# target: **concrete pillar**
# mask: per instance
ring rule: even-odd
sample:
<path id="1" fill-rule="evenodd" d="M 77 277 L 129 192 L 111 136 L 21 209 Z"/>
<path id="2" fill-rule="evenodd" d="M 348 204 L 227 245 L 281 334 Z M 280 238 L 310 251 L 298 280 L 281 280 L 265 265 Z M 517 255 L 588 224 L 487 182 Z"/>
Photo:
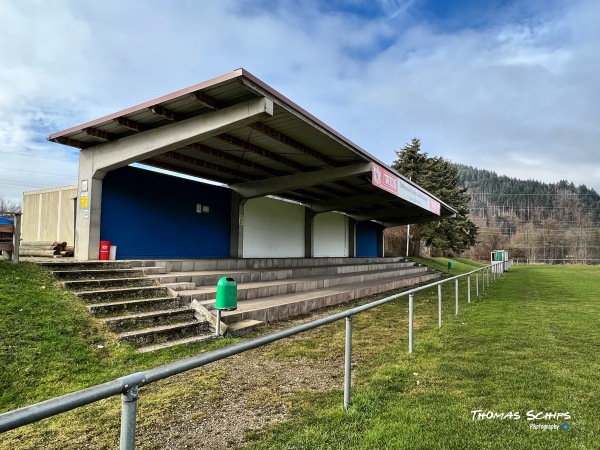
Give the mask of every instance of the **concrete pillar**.
<path id="1" fill-rule="evenodd" d="M 356 257 L 356 225 L 357 221 L 352 217 L 348 217 L 348 253 L 349 257 Z"/>
<path id="2" fill-rule="evenodd" d="M 243 247 L 244 213 L 244 206 L 247 200 L 242 198 L 241 196 L 234 191 L 232 191 L 231 223 L 230 246 L 230 257 L 235 258 L 243 258 Z"/>
<path id="3" fill-rule="evenodd" d="M 104 171 L 94 171 L 94 156 L 93 149 L 85 149 L 80 152 L 78 188 L 78 203 L 76 208 L 75 247 L 75 258 L 79 260 L 93 260 L 99 258 L 100 227 L 101 220 L 102 198 L 102 189 L 103 179 L 106 174 Z"/>
<path id="4" fill-rule="evenodd" d="M 314 251 L 315 253 L 314 244 L 314 220 L 316 213 L 309 208 L 305 208 L 305 257 L 310 258 L 314 257 Z"/>
<path id="5" fill-rule="evenodd" d="M 385 244 L 384 239 L 384 231 L 385 227 L 381 226 L 377 233 L 377 246 L 378 252 L 377 250 L 378 257 L 382 257 L 385 256 L 384 247 Z"/>

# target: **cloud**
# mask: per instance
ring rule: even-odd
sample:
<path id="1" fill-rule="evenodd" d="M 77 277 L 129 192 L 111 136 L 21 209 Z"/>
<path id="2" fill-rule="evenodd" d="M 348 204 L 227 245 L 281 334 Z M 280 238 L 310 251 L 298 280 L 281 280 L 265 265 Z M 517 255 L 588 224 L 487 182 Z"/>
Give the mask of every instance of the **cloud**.
<path id="1" fill-rule="evenodd" d="M 428 153 L 511 176 L 527 175 L 547 182 L 565 178 L 600 190 L 599 120 L 600 116 L 600 64 L 595 43 L 600 41 L 600 5 L 590 0 L 570 2 L 568 7 L 555 2 L 515 1 L 502 10 L 435 10 L 435 2 L 422 0 L 341 1 L 324 4 L 315 0 L 244 1 L 224 0 L 213 2 L 148 0 L 143 9 L 134 0 L 58 0 L 51 2 L 30 0 L 0 3 L 3 25 L 0 29 L 0 84 L 9 88 L 0 90 L 0 158 L 12 175 L 0 185 L 0 195 L 19 196 L 21 190 L 71 183 L 76 179 L 76 151 L 45 141 L 46 135 L 243 67 L 383 161 L 391 164 L 398 149 L 417 136 Z M 535 171 L 523 169 L 523 161 L 543 161 Z M 486 19 L 457 22 L 461 16 Z M 52 178 L 18 170 L 51 174 Z"/>

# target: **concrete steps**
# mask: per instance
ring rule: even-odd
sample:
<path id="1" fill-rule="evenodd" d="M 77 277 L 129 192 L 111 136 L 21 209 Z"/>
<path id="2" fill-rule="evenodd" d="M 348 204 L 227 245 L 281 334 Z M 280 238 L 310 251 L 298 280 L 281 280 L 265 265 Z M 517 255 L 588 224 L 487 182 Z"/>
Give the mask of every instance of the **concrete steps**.
<path id="1" fill-rule="evenodd" d="M 86 305 L 91 314 L 103 320 L 107 329 L 118 334 L 121 340 L 128 342 L 136 347 L 138 351 L 147 351 L 187 342 L 206 340 L 215 336 L 209 330 L 211 323 L 205 320 L 197 320 L 195 311 L 186 304 L 182 304 L 175 291 L 165 286 L 161 286 L 157 280 L 144 274 L 149 273 L 154 275 L 166 272 L 164 267 L 151 266 L 139 268 L 132 268 L 130 263 L 120 262 L 61 262 L 39 263 L 48 269 Z M 187 288 L 196 286 L 186 283 Z M 184 286 L 174 286 L 180 289 Z"/>
<path id="2" fill-rule="evenodd" d="M 256 320 L 266 322 L 271 322 L 307 314 L 313 310 L 336 305 L 383 292 L 400 289 L 410 286 L 439 278 L 439 274 L 432 272 L 427 272 L 417 276 L 405 276 L 383 283 L 378 280 L 367 282 L 342 285 L 301 293 L 281 295 L 239 302 L 236 311 L 222 311 L 222 321 L 228 325 L 243 320 Z"/>
<path id="3" fill-rule="evenodd" d="M 139 347 L 164 343 L 175 339 L 179 339 L 197 336 L 203 332 L 208 333 L 209 329 L 209 324 L 193 320 L 188 321 L 156 326 L 119 333 L 119 338 Z"/>
<path id="4" fill-rule="evenodd" d="M 363 283 L 378 280 L 384 280 L 394 277 L 415 276 L 428 270 L 424 267 L 411 266 L 398 269 L 377 270 L 357 272 L 340 273 L 334 276 L 325 277 L 322 275 L 288 279 L 278 279 L 271 281 L 263 281 L 240 283 L 237 287 L 238 301 L 242 301 L 268 297 L 278 295 L 298 293 L 319 289 L 323 289 L 345 284 Z M 202 301 L 210 300 L 214 303 L 216 296 L 216 286 L 203 286 L 199 288 L 178 293 L 180 297 L 187 302 L 194 300 Z M 198 276 L 199 272 L 195 272 L 193 278 Z"/>
<path id="5" fill-rule="evenodd" d="M 176 307 L 166 310 L 155 310 L 147 312 L 139 312 L 132 314 L 108 317 L 104 321 L 107 328 L 112 331 L 131 331 L 137 329 L 141 324 L 145 327 L 150 326 L 164 325 L 182 322 L 189 322 L 194 320 L 194 311 L 187 307 Z"/>
<path id="6" fill-rule="evenodd" d="M 313 277 L 327 277 L 334 278 L 341 275 L 353 273 L 383 271 L 414 267 L 413 263 L 405 262 L 397 263 L 361 264 L 328 265 L 295 267 L 285 268 L 281 267 L 262 269 L 207 270 L 182 272 L 168 272 L 164 274 L 154 275 L 154 278 L 162 284 L 167 283 L 179 283 L 184 282 L 193 283 L 197 286 L 215 286 L 221 277 L 225 276 L 233 278 L 239 283 L 244 283 Z"/>
<path id="7" fill-rule="evenodd" d="M 307 314 L 314 310 L 393 290 L 397 291 L 410 286 L 439 278 L 441 274 L 401 258 L 252 258 L 246 259 L 172 260 L 141 261 L 44 263 L 55 275 L 85 303 L 90 313 L 103 320 L 108 329 L 117 333 L 121 339 L 134 345 L 140 352 L 151 351 L 170 346 L 203 341 L 214 338 L 216 284 L 221 277 L 233 277 L 237 282 L 238 308 L 234 311 L 222 311 L 222 322 L 227 325 L 227 333 L 238 334 L 251 330 L 265 323 Z"/>
<path id="8" fill-rule="evenodd" d="M 180 300 L 176 297 L 162 297 L 157 298 L 150 298 L 122 301 L 124 300 L 116 300 L 112 302 L 94 303 L 87 305 L 89 311 L 94 315 L 100 317 L 104 317 L 127 314 L 128 313 L 137 313 L 153 311 L 164 311 L 180 307 Z"/>
<path id="9" fill-rule="evenodd" d="M 177 292 L 182 304 L 197 304 L 206 308 L 216 315 L 214 308 L 217 282 L 221 277 L 231 277 L 237 281 L 238 310 L 222 312 L 222 321 L 228 325 L 228 332 L 235 333 L 265 322 L 270 322 L 306 314 L 313 310 L 346 302 L 366 296 L 403 288 L 439 278 L 441 274 L 400 258 L 267 258 L 263 259 L 222 259 L 173 261 L 163 260 L 139 262 L 139 268 L 163 267 L 164 273 L 152 275 L 161 284 L 180 288 Z M 137 262 L 132 261 L 134 268 Z"/>

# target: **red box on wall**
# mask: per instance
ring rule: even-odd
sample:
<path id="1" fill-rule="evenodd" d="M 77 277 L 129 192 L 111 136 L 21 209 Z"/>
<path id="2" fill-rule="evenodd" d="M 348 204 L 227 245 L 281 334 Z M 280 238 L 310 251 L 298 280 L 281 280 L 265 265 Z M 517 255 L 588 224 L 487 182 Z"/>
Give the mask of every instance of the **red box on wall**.
<path id="1" fill-rule="evenodd" d="M 100 241 L 99 258 L 101 260 L 109 260 L 110 253 L 111 241 Z"/>

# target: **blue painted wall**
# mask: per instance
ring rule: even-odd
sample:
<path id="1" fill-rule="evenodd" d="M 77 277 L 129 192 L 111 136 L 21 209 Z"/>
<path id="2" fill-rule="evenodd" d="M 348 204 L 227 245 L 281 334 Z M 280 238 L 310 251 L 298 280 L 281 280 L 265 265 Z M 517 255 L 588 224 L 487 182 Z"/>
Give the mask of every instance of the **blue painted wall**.
<path id="1" fill-rule="evenodd" d="M 356 223 L 356 257 L 378 257 L 378 235 L 381 231 L 381 226 L 371 221 L 365 221 Z"/>
<path id="2" fill-rule="evenodd" d="M 231 193 L 229 189 L 206 184 L 132 167 L 125 167 L 108 173 L 103 181 L 101 227 L 101 240 L 108 240 L 117 247 L 117 259 L 168 258 L 200 258 L 229 257 L 230 247 Z M 208 206 L 210 212 L 196 213 L 196 204 Z"/>

